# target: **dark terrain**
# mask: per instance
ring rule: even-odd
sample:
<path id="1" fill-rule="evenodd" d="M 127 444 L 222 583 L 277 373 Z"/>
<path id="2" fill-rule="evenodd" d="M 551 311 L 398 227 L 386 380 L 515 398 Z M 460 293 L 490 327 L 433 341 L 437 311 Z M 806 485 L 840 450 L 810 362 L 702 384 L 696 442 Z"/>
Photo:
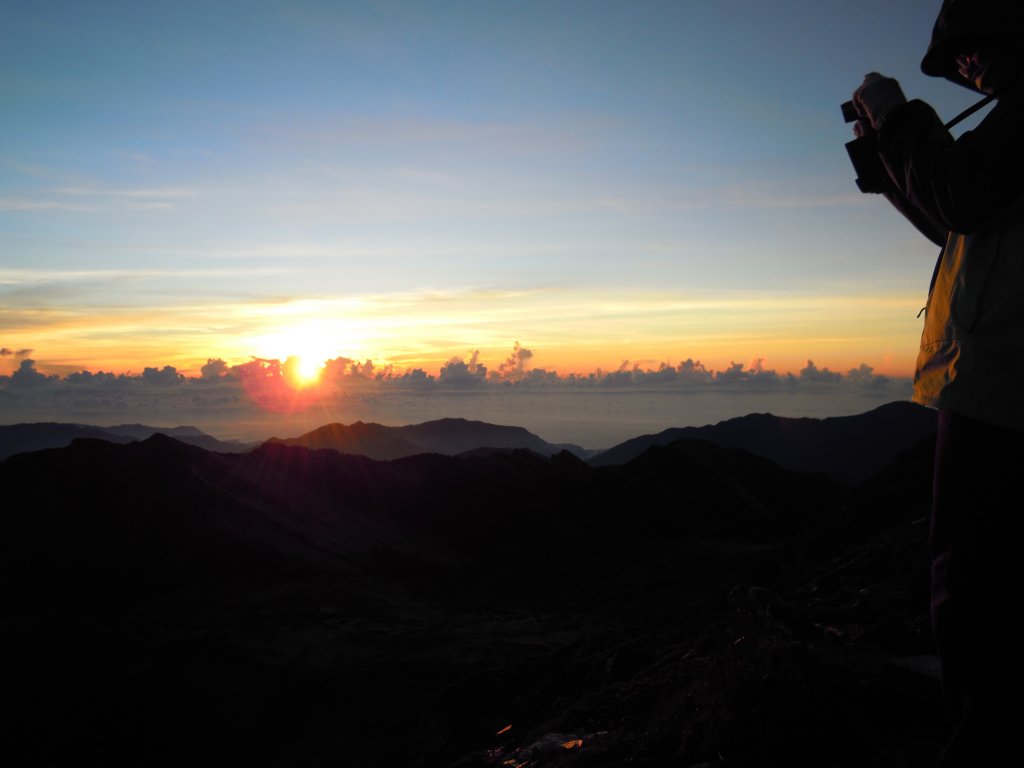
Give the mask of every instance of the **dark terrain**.
<path id="1" fill-rule="evenodd" d="M 946 734 L 927 616 L 926 538 L 932 444 L 926 437 L 860 486 L 846 487 L 825 475 L 794 472 L 744 450 L 689 439 L 649 448 L 625 464 L 594 468 L 566 451 L 547 458 L 523 449 L 459 457 L 424 455 L 387 461 L 272 443 L 245 454 L 216 454 L 160 435 L 128 445 L 79 438 L 68 447 L 15 455 L 0 465 L 5 501 L 0 521 L 4 690 L 12 716 L 5 748 L 19 765 L 83 762 L 156 766 L 283 765 L 478 766 L 930 766 Z"/>

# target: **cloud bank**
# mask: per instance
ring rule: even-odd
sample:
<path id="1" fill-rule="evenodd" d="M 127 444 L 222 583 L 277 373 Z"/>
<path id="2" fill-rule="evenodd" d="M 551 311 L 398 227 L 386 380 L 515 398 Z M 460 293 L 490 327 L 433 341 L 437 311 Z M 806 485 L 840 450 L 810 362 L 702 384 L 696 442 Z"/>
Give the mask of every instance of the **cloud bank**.
<path id="1" fill-rule="evenodd" d="M 276 359 L 254 358 L 236 366 L 214 357 L 201 366 L 198 375 L 188 376 L 169 365 L 147 367 L 133 374 L 83 370 L 60 375 L 42 373 L 26 352 L 4 352 L 18 363 L 11 374 L 0 376 L 0 422 L 67 421 L 108 425 L 135 420 L 164 427 L 189 423 L 221 436 L 260 440 L 275 431 L 291 434 L 332 421 L 374 420 L 389 423 L 410 423 L 448 415 L 528 426 L 549 439 L 604 445 L 650 430 L 688 423 L 703 423 L 764 409 L 783 415 L 834 415 L 858 412 L 910 395 L 910 381 L 877 374 L 866 363 L 842 373 L 808 362 L 797 373 L 779 373 L 759 358 L 714 371 L 695 359 L 653 365 L 625 360 L 614 370 L 564 374 L 531 366 L 533 351 L 517 342 L 507 357 L 491 368 L 483 363 L 478 350 L 449 359 L 437 373 L 341 357 L 325 361 L 318 382 L 303 387 L 298 358 Z"/>
<path id="2" fill-rule="evenodd" d="M 43 388 L 66 391 L 138 391 L 180 387 L 195 392 L 215 390 L 272 392 L 277 386 L 291 390 L 291 394 L 314 391 L 319 398 L 352 390 L 382 389 L 447 390 L 487 387 L 508 389 L 544 387 L 569 389 L 606 388 L 707 388 L 716 389 L 837 387 L 851 389 L 902 389 L 908 380 L 876 374 L 871 366 L 863 364 L 844 373 L 817 367 L 811 359 L 798 373 L 781 373 L 766 367 L 764 358 L 754 358 L 751 363 L 733 362 L 722 370 L 711 370 L 700 361 L 688 358 L 677 364 L 662 362 L 654 367 L 625 359 L 615 371 L 597 368 L 593 372 L 559 374 L 556 369 L 532 368 L 533 351 L 516 342 L 509 356 L 491 370 L 480 361 L 480 350 L 473 350 L 465 360 L 462 356 L 451 357 L 436 375 L 419 368 L 402 369 L 341 356 L 324 362 L 319 382 L 303 387 L 297 383 L 298 358 L 277 359 L 253 358 L 244 364 L 230 365 L 222 359 L 208 359 L 197 376 L 187 376 L 173 366 L 145 367 L 140 374 L 82 370 L 62 375 L 40 373 L 36 368 L 36 361 L 29 357 L 33 350 L 0 349 L 0 356 L 14 356 L 21 362 L 11 375 L 0 375 L 0 390 Z"/>

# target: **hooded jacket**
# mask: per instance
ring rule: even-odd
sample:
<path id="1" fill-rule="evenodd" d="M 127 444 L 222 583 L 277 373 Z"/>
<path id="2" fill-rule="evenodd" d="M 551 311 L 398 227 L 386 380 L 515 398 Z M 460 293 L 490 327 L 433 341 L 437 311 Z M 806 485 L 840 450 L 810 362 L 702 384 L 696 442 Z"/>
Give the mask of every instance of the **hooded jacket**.
<path id="1" fill-rule="evenodd" d="M 954 140 L 934 111 L 922 101 L 911 101 L 893 110 L 879 133 L 879 154 L 898 193 L 923 218 L 949 231 L 932 279 L 914 382 L 914 402 L 953 411 L 999 425 L 1024 430 L 1024 400 L 1019 396 L 1024 382 L 1024 78 L 1020 78 L 999 97 L 997 105 L 976 128 Z M 926 73 L 946 76 L 967 87 L 973 86 L 953 75 L 955 52 L 968 52 L 972 44 L 1006 38 L 1022 26 L 999 28 L 999 17 L 979 15 L 989 3 L 946 1 L 936 24 L 932 43 L 921 67 Z"/>
<path id="2" fill-rule="evenodd" d="M 956 55 L 984 48 L 988 45 L 1006 43 L 1018 47 L 1020 42 L 1015 39 L 1024 29 L 1024 8 L 1014 0 L 944 0 L 933 29 L 930 45 L 921 63 L 922 72 L 930 76 L 943 77 L 957 84 L 978 91 L 974 85 L 963 80 L 959 75 L 955 61 Z"/>

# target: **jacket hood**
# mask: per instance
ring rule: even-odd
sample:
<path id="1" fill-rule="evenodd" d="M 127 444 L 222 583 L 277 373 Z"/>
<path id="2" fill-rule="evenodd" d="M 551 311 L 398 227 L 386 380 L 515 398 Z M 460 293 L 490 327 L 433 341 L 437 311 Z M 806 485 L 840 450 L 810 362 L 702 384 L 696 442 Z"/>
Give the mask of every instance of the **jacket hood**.
<path id="1" fill-rule="evenodd" d="M 933 29 L 930 45 L 921 63 L 921 69 L 926 75 L 943 77 L 959 85 L 977 91 L 975 86 L 960 76 L 955 61 L 956 56 L 993 43 L 1019 45 L 1024 31 L 1024 5 L 1020 0 L 944 0 Z"/>

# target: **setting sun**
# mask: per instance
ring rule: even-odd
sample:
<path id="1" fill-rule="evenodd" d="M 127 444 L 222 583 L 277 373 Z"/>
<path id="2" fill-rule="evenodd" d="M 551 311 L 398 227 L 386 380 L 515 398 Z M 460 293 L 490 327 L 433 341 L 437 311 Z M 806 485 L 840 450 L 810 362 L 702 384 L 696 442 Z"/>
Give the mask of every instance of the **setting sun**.
<path id="1" fill-rule="evenodd" d="M 287 374 L 290 381 L 298 387 L 305 387 L 313 385 L 319 381 L 325 359 L 319 359 L 313 355 L 306 354 L 290 358 L 294 363 L 287 368 Z"/>
<path id="2" fill-rule="evenodd" d="M 252 343 L 260 358 L 285 360 L 282 372 L 286 381 L 295 388 L 306 388 L 319 383 L 326 362 L 343 354 L 332 340 L 346 337 L 338 324 L 325 319 L 298 323 L 290 327 L 280 328 L 271 333 L 253 338 Z"/>

